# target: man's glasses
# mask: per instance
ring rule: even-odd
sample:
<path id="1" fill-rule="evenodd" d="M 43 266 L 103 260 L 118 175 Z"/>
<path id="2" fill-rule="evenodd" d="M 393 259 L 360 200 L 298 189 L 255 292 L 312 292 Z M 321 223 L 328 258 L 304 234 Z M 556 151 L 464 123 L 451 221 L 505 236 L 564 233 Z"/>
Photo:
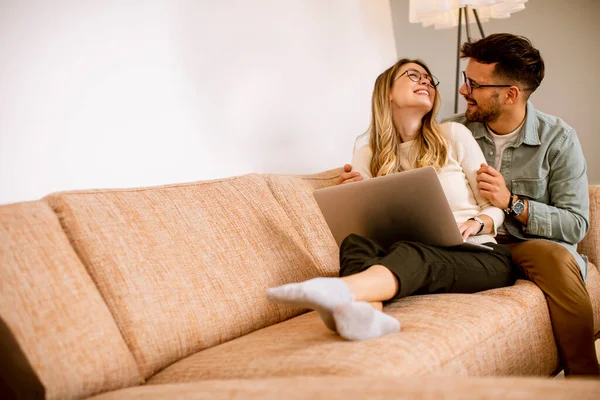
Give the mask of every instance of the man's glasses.
<path id="1" fill-rule="evenodd" d="M 463 82 L 465 83 L 467 90 L 469 94 L 473 94 L 472 93 L 474 89 L 490 87 L 510 87 L 514 85 L 504 84 L 479 84 L 466 77 L 466 73 L 462 70 L 462 74 Z"/>
<path id="2" fill-rule="evenodd" d="M 427 80 L 430 87 L 435 88 L 440 84 L 439 80 L 435 76 L 427 74 L 423 74 L 419 71 L 415 69 L 409 68 L 403 73 L 398 76 L 394 81 L 406 74 L 413 82 L 420 82 L 423 78 Z"/>

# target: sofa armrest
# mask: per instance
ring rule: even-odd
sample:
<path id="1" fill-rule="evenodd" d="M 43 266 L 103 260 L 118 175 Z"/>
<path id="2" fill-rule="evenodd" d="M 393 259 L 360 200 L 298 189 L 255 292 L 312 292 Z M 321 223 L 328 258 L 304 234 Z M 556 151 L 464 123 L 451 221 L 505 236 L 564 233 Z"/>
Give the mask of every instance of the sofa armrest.
<path id="1" fill-rule="evenodd" d="M 597 266 L 600 264 L 600 186 L 589 186 L 590 200 L 590 225 L 588 233 L 578 246 L 578 252 L 587 256 L 590 262 Z"/>

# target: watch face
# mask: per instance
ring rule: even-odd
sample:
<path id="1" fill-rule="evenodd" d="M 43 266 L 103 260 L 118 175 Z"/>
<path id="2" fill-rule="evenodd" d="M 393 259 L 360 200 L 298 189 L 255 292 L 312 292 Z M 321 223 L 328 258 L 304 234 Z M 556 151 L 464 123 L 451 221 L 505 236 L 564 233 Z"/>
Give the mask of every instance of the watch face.
<path id="1" fill-rule="evenodd" d="M 518 216 L 519 215 L 523 213 L 525 207 L 524 202 L 523 200 L 519 200 L 513 204 L 512 209 L 513 214 Z"/>

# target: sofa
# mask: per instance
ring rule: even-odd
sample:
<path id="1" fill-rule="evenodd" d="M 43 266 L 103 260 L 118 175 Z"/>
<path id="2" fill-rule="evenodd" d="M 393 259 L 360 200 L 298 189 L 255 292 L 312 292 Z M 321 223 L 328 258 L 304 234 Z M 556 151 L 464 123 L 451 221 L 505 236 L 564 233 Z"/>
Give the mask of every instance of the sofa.
<path id="1" fill-rule="evenodd" d="M 334 185 L 342 170 L 338 169 L 312 175 L 251 174 L 223 179 L 143 188 L 71 191 L 51 194 L 39 200 L 0 206 L 0 314 L 45 389 L 45 398 L 60 399 L 95 397 L 99 399 L 144 398 L 312 398 L 381 398 L 438 398 L 442 392 L 446 398 L 521 398 L 522 394 L 550 398 L 593 398 L 600 393 L 599 381 L 546 379 L 561 369 L 544 295 L 533 283 L 519 279 L 514 286 L 472 294 L 439 294 L 408 297 L 385 305 L 384 311 L 401 320 L 401 332 L 364 342 L 347 342 L 325 328 L 316 313 L 270 302 L 265 297 L 266 288 L 321 276 L 336 276 L 339 269 L 338 248 L 311 194 L 315 189 Z M 596 267 L 600 259 L 600 187 L 590 187 L 591 229 L 579 249 L 590 258 L 587 286 L 593 304 L 595 332 L 600 332 L 600 276 Z"/>

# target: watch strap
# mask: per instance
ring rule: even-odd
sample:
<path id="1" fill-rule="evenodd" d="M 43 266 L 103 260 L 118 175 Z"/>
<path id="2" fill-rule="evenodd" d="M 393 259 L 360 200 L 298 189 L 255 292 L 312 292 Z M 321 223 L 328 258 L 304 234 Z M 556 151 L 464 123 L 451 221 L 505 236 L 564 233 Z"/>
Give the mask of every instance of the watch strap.
<path id="1" fill-rule="evenodd" d="M 512 208 L 513 203 L 515 195 L 514 195 L 511 190 L 510 195 L 510 197 L 507 209 L 508 210 L 510 211 Z"/>

